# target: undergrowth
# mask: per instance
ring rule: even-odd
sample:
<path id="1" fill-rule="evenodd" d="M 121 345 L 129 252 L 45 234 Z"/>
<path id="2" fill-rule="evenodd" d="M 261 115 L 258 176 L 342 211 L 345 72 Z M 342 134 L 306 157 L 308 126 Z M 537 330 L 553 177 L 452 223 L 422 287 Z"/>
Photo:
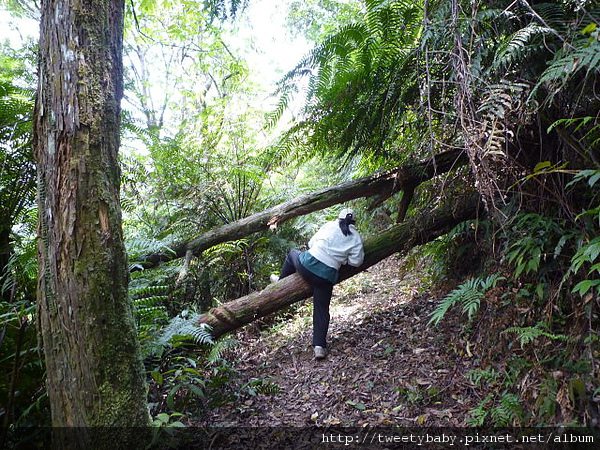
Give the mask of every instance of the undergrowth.
<path id="1" fill-rule="evenodd" d="M 137 289 L 134 294 L 142 297 L 133 299 L 139 323 L 138 328 L 143 344 L 143 356 L 148 375 L 149 391 L 148 395 L 150 411 L 154 418 L 153 425 L 157 427 L 177 427 L 186 426 L 186 422 L 197 418 L 209 412 L 212 408 L 238 400 L 254 397 L 260 394 L 271 395 L 279 392 L 279 387 L 269 378 L 251 380 L 238 387 L 234 382 L 237 372 L 233 365 L 224 355 L 239 344 L 238 340 L 228 337 L 214 340 L 210 333 L 210 327 L 197 325 L 199 313 L 187 309 L 171 319 L 165 319 L 166 310 L 159 305 L 164 299 L 162 286 Z"/>
<path id="2" fill-rule="evenodd" d="M 458 286 L 438 301 L 429 321 L 430 326 L 443 326 L 446 321 L 462 317 L 461 337 L 470 343 L 470 352 L 477 367 L 465 376 L 481 400 L 473 404 L 466 424 L 476 426 L 539 426 L 558 425 L 597 426 L 600 422 L 599 335 L 600 240 L 597 236 L 600 226 L 599 210 L 592 201 L 589 208 L 570 221 L 539 212 L 526 212 L 514 215 L 510 221 L 470 237 L 480 243 L 488 243 L 488 257 L 485 265 L 472 268 Z M 462 224 L 457 230 L 431 244 L 422 254 L 441 262 L 458 256 L 450 238 L 469 228 L 469 224 Z M 581 171 L 571 184 L 584 183 L 593 188 L 600 177 L 599 171 Z M 446 273 L 437 271 L 438 280 L 443 280 Z"/>

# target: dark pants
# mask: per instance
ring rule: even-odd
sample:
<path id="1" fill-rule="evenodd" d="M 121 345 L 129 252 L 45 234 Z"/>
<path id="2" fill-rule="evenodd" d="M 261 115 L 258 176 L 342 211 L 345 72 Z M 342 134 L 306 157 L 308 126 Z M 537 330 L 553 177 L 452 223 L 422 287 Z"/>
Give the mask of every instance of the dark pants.
<path id="1" fill-rule="evenodd" d="M 280 279 L 297 272 L 309 283 L 312 289 L 313 299 L 313 346 L 317 346 L 326 347 L 326 336 L 328 331 L 330 319 L 329 308 L 333 288 L 333 284 L 329 281 L 316 275 L 304 267 L 299 260 L 300 251 L 296 249 L 292 249 L 289 253 L 283 265 L 280 275 Z"/>

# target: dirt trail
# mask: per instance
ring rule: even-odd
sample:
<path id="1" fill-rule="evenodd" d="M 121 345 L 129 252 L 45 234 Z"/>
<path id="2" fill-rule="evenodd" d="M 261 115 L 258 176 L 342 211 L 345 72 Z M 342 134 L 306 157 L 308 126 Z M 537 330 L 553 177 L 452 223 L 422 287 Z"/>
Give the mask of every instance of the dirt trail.
<path id="1" fill-rule="evenodd" d="M 437 330 L 426 324 L 440 294 L 418 293 L 415 287 L 416 280 L 401 280 L 398 259 L 391 257 L 334 289 L 331 311 L 332 315 L 329 336 L 329 356 L 323 361 L 314 361 L 311 345 L 311 310 L 308 302 L 297 315 L 264 336 L 258 338 L 246 329 L 237 336 L 242 342 L 234 350 L 237 390 L 247 392 L 233 403 L 211 410 L 199 425 L 218 426 L 438 426 L 464 426 L 467 413 L 481 399 L 475 398 L 464 375 L 472 368 L 472 361 L 465 343 L 460 343 L 458 327 L 448 320 Z M 268 394 L 255 394 L 248 386 L 266 383 L 274 383 L 279 392 Z"/>

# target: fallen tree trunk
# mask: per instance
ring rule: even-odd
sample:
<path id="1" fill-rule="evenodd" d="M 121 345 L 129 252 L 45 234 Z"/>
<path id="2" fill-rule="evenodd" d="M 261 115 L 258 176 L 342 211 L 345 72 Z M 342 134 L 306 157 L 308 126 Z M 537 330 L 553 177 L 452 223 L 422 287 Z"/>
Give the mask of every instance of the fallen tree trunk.
<path id="1" fill-rule="evenodd" d="M 145 268 L 154 267 L 161 263 L 180 258 L 190 254 L 198 256 L 206 249 L 221 243 L 238 239 L 268 228 L 276 228 L 278 224 L 299 216 L 358 198 L 374 196 L 384 199 L 404 189 L 412 190 L 421 183 L 466 163 L 467 159 L 464 151 L 458 149 L 445 152 L 427 160 L 412 164 L 408 164 L 385 172 L 343 183 L 309 194 L 301 196 L 245 218 L 213 229 L 188 242 L 178 244 L 172 248 L 170 252 L 159 252 L 141 257 L 141 265 Z M 132 270 L 141 269 L 137 267 Z"/>
<path id="2" fill-rule="evenodd" d="M 340 282 L 363 271 L 394 253 L 405 252 L 413 247 L 430 241 L 446 233 L 459 223 L 476 217 L 479 207 L 478 195 L 472 194 L 454 202 L 445 204 L 428 213 L 424 213 L 394 226 L 378 235 L 364 241 L 365 257 L 363 264 L 357 268 L 343 266 L 340 272 Z M 211 335 L 215 338 L 283 308 L 311 296 L 310 286 L 300 275 L 295 274 L 268 286 L 263 290 L 226 303 L 212 309 L 198 319 L 198 324 L 210 325 Z"/>

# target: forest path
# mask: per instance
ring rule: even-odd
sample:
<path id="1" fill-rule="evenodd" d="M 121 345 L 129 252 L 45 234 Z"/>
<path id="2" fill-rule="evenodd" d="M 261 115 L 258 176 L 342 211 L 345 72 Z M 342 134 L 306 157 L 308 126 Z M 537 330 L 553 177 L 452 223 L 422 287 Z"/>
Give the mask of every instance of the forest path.
<path id="1" fill-rule="evenodd" d="M 238 331 L 237 339 L 241 341 L 227 356 L 237 373 L 232 381 L 236 398 L 234 402 L 209 410 L 198 425 L 209 426 L 435 426 L 464 426 L 467 414 L 481 399 L 473 398 L 474 392 L 465 376 L 473 365 L 466 343 L 459 340 L 459 328 L 454 320 L 445 320 L 438 329 L 428 325 L 429 317 L 442 293 L 418 292 L 416 287 L 420 281 L 416 276 L 401 278 L 398 258 L 393 256 L 335 287 L 331 308 L 331 323 L 328 338 L 329 354 L 325 360 L 314 360 L 311 344 L 312 329 L 310 300 L 306 301 L 297 313 L 261 336 L 249 329 Z M 276 385 L 276 393 L 262 394 L 260 385 Z"/>

